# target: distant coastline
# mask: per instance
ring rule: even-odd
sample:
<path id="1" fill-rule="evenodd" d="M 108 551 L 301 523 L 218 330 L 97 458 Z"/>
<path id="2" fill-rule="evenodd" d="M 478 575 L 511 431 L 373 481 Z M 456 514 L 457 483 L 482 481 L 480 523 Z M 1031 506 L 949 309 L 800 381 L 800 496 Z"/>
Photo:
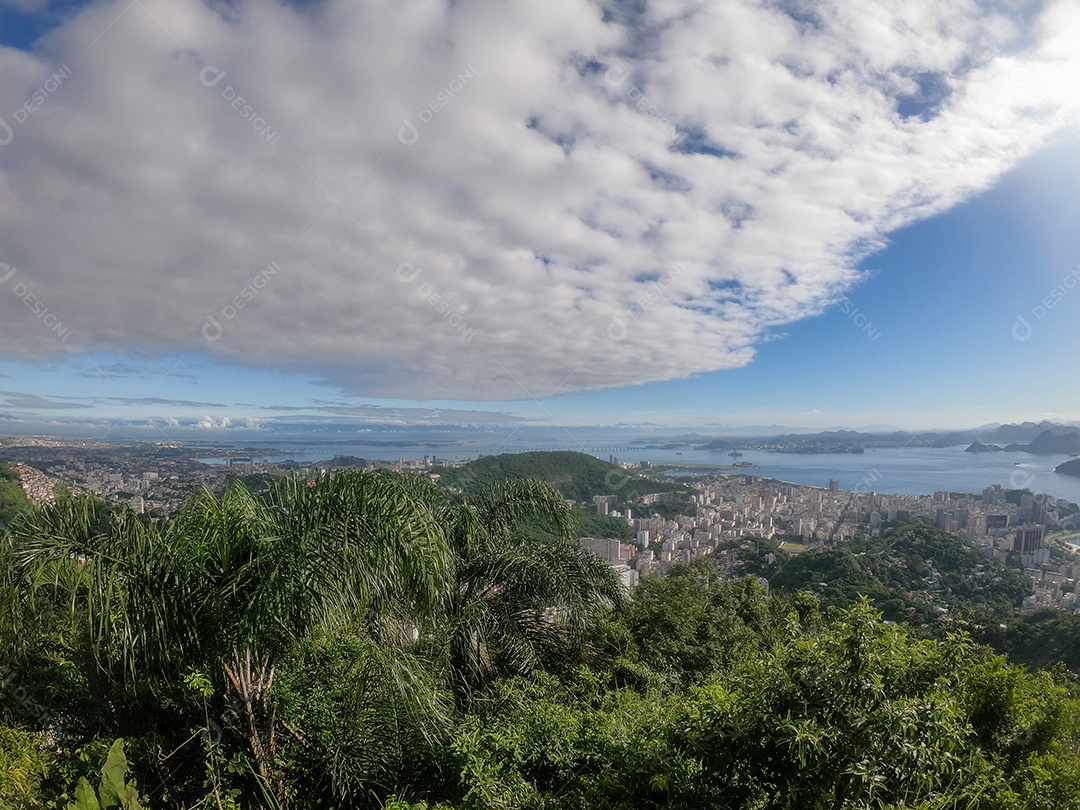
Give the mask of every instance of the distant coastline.
<path id="1" fill-rule="evenodd" d="M 473 443 L 451 444 L 436 447 L 417 442 L 411 446 L 395 445 L 371 446 L 370 454 L 360 444 L 297 446 L 274 459 L 293 459 L 300 463 L 327 461 L 335 455 L 365 456 L 372 461 L 420 461 L 427 455 L 457 463 L 499 453 L 556 450 L 586 452 L 604 460 L 616 459 L 620 463 L 642 463 L 666 469 L 709 470 L 733 474 L 743 472 L 805 486 L 827 488 L 830 479 L 839 479 L 841 488 L 895 494 L 930 494 L 936 491 L 977 493 L 994 484 L 1011 489 L 1028 489 L 1080 503 L 1080 476 L 1054 473 L 1055 467 L 1072 459 L 1063 455 L 1043 456 L 1020 453 L 965 453 L 965 446 L 939 447 L 870 447 L 865 454 L 841 453 L 786 453 L 750 449 L 742 445 L 740 463 L 753 464 L 752 468 L 734 468 L 729 449 L 699 450 L 679 445 L 679 449 L 652 447 L 631 448 L 584 437 L 578 445 Z"/>
<path id="2" fill-rule="evenodd" d="M 580 432 L 571 439 L 520 432 L 473 432 L 455 439 L 443 434 L 350 436 L 339 439 L 265 436 L 249 439 L 153 442 L 119 441 L 126 455 L 179 453 L 211 467 L 224 466 L 237 457 L 253 463 L 327 464 L 336 456 L 354 456 L 384 466 L 400 462 L 420 462 L 461 463 L 487 455 L 550 450 L 576 451 L 624 464 L 666 465 L 670 468 L 750 473 L 805 486 L 826 487 L 831 479 L 838 479 L 841 488 L 893 494 L 928 494 L 938 491 L 977 493 L 994 484 L 1011 489 L 1027 489 L 1080 503 L 1080 476 L 1070 454 L 1039 455 L 1027 452 L 964 452 L 972 440 L 950 446 L 930 445 L 866 446 L 866 453 L 822 452 L 820 447 L 804 447 L 802 452 L 777 452 L 787 437 L 759 441 L 742 439 L 705 441 L 706 437 L 692 435 L 672 436 L 670 440 L 635 443 L 633 436 Z M 37 447 L 38 454 L 65 445 L 93 452 L 105 447 L 98 441 L 27 435 L 0 439 L 0 457 L 8 457 L 15 447 Z M 1044 428 L 1041 424 L 1027 427 L 1028 443 Z M 738 462 L 752 467 L 733 467 L 732 449 L 739 451 Z M 854 437 L 843 434 L 839 439 L 850 443 Z M 986 439 L 1003 440 L 988 432 Z M 820 443 L 820 433 L 812 441 Z"/>

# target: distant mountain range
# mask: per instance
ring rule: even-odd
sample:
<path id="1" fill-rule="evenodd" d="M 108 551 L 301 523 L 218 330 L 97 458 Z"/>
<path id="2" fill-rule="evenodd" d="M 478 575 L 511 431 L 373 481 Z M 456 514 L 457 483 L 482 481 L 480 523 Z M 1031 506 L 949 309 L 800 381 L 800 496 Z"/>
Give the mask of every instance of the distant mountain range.
<path id="1" fill-rule="evenodd" d="M 902 431 L 884 433 L 869 433 L 843 429 L 809 434 L 796 434 L 792 433 L 752 439 L 716 439 L 701 445 L 699 449 L 714 450 L 736 448 L 760 449 L 781 452 L 848 452 L 868 447 L 946 447 L 964 444 L 970 441 L 972 433 L 960 432 L 941 433 L 931 432 L 914 433 Z"/>
<path id="2" fill-rule="evenodd" d="M 1042 434 L 1051 431 L 1075 431 L 1080 426 L 1074 423 L 1070 424 L 1054 423 L 1045 420 L 1037 423 L 1027 422 L 1019 424 L 989 425 L 975 429 L 972 433 L 977 434 L 983 441 L 999 443 L 1022 442 L 1030 442 Z"/>
<path id="3" fill-rule="evenodd" d="M 1038 455 L 1068 454 L 1073 455 L 1080 453 L 1080 431 L 1075 430 L 1056 433 L 1048 428 L 1041 431 L 1027 443 L 1013 442 L 1003 447 L 978 441 L 973 442 L 965 451 L 974 453 L 985 452 L 1026 452 Z"/>
<path id="4" fill-rule="evenodd" d="M 793 453 L 856 452 L 869 447 L 921 447 L 942 448 L 968 444 L 968 452 L 1027 452 L 1041 455 L 1064 454 L 1080 454 L 1080 426 L 1043 421 L 1018 424 L 988 425 L 974 430 L 911 432 L 906 431 L 866 432 L 844 429 L 832 430 L 815 433 L 788 433 L 750 438 L 723 437 L 703 441 L 704 437 L 692 434 L 681 438 L 695 440 L 696 447 L 703 450 L 756 449 Z"/>

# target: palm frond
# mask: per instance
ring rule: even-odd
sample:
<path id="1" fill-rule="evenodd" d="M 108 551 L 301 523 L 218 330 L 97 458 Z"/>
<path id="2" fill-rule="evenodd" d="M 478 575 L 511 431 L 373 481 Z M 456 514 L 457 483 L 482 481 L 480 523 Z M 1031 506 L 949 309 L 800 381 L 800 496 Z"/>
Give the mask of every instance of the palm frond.
<path id="1" fill-rule="evenodd" d="M 604 562 L 574 543 L 572 512 L 557 491 L 542 481 L 520 480 L 500 483 L 482 496 L 445 512 L 457 560 L 457 583 L 445 630 L 455 685 L 461 695 L 501 674 L 522 674 L 578 656 L 585 637 L 605 612 L 624 605 L 625 596 L 616 576 Z M 540 520 L 555 527 L 559 535 L 551 541 L 522 539 L 520 532 L 523 525 Z"/>

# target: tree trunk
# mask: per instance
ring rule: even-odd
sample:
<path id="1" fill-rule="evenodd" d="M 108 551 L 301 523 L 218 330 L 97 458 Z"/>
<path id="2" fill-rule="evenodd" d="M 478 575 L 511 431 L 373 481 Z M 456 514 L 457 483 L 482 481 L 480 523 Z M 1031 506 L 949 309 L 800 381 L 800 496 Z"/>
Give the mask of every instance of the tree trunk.
<path id="1" fill-rule="evenodd" d="M 269 695 L 276 669 L 265 654 L 256 666 L 253 662 L 250 647 L 245 647 L 243 652 L 235 649 L 231 660 L 223 663 L 227 683 L 226 694 L 230 715 L 247 741 L 256 767 L 257 775 L 266 787 L 273 791 L 279 807 L 285 808 L 284 782 L 274 775 L 271 764 L 276 754 L 275 721 L 275 710 Z"/>

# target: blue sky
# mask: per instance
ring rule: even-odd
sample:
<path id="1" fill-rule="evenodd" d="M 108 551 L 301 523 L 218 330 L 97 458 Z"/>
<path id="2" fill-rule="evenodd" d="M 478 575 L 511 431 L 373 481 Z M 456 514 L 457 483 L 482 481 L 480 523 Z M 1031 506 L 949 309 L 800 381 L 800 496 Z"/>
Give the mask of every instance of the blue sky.
<path id="1" fill-rule="evenodd" d="M 991 190 L 939 216 L 896 232 L 887 248 L 862 262 L 867 279 L 847 294 L 850 308 L 841 305 L 780 330 L 776 338 L 760 346 L 756 359 L 747 366 L 682 381 L 651 384 L 639 389 L 566 397 L 578 407 L 610 412 L 630 403 L 654 412 L 657 421 L 665 414 L 682 413 L 684 424 L 831 426 L 895 425 L 908 429 L 964 428 L 998 421 L 1080 420 L 1080 380 L 1075 353 L 1080 337 L 1080 252 L 1069 225 L 1080 220 L 1080 142 L 1067 138 L 1023 162 Z M 1051 308 L 1032 314 L 1057 287 L 1065 293 Z M 1032 330 L 1017 322 L 1024 315 Z"/>
<path id="2" fill-rule="evenodd" d="M 357 424 L 665 425 L 717 432 L 741 426 L 954 428 L 1032 419 L 1080 420 L 1075 354 L 1080 310 L 1078 68 L 1070 35 L 1080 31 L 1080 12 L 1070 3 L 1031 3 L 1012 17 L 995 4 L 867 6 L 821 3 L 810 21 L 778 4 L 739 3 L 681 14 L 652 7 L 629 20 L 578 0 L 531 4 L 429 3 L 411 16 L 389 4 L 235 4 L 228 15 L 195 0 L 62 3 L 0 2 L 0 191 L 0 433 L 77 431 L 90 434 L 237 435 L 296 420 Z"/>

